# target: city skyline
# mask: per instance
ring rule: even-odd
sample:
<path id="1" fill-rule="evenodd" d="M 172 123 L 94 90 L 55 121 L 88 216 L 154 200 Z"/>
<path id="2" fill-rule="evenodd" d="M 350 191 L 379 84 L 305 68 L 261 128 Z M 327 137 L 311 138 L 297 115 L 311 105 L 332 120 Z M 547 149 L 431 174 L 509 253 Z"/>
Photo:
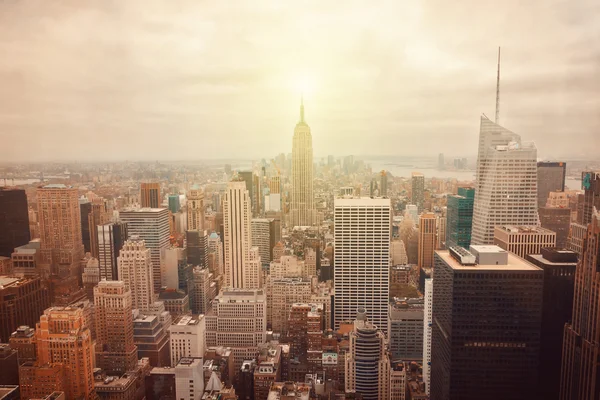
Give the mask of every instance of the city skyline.
<path id="1" fill-rule="evenodd" d="M 0 32 L 6 39 L 0 46 L 7 59 L 0 71 L 4 97 L 0 97 L 0 140 L 10 143 L 6 161 L 22 161 L 24 152 L 33 160 L 65 160 L 94 147 L 95 156 L 109 160 L 130 159 L 196 158 L 193 144 L 201 145 L 210 156 L 261 157 L 264 148 L 290 149 L 292 139 L 289 133 L 303 85 L 315 132 L 313 145 L 318 156 L 332 149 L 344 153 L 390 154 L 390 143 L 396 154 L 475 153 L 475 147 L 463 148 L 477 136 L 477 116 L 493 116 L 497 44 L 503 47 L 500 105 L 500 124 L 535 141 L 543 158 L 591 156 L 593 146 L 582 148 L 577 143 L 598 140 L 595 134 L 600 123 L 597 73 L 600 63 L 592 22 L 600 7 L 591 0 L 575 4 L 557 3 L 479 3 L 464 14 L 433 1 L 412 5 L 385 3 L 379 7 L 349 6 L 342 10 L 332 4 L 312 3 L 283 7 L 267 2 L 231 9 L 184 2 L 180 9 L 151 1 L 140 14 L 136 2 L 109 4 L 102 2 L 47 4 L 31 7 L 32 1 L 6 2 L 1 5 Z M 401 14 L 404 24 L 395 25 Z M 526 22 L 533 19 L 539 22 L 533 26 Z M 529 46 L 521 44 L 525 35 Z"/>

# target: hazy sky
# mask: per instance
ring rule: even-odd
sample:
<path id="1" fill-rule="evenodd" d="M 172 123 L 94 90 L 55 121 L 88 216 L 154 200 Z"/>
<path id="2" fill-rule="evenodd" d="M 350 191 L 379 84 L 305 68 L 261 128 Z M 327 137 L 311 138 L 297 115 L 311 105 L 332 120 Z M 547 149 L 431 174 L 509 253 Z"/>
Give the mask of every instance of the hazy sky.
<path id="1" fill-rule="evenodd" d="M 3 160 L 60 160 L 254 158 L 291 152 L 292 132 L 297 121 L 301 87 L 305 85 L 306 118 L 312 130 L 315 156 L 348 154 L 381 155 L 476 154 L 480 113 L 494 117 L 497 45 L 502 46 L 500 123 L 528 140 L 536 141 L 539 158 L 599 155 L 600 145 L 600 0 L 484 0 L 300 1 L 4 0 L 0 2 L 0 147 Z"/>

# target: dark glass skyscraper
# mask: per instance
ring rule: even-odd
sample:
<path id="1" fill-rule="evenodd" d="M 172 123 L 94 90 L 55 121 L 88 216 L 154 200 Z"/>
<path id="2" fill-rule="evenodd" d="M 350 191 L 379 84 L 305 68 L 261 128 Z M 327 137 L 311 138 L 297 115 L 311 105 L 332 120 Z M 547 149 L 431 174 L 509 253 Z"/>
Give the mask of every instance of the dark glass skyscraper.
<path id="1" fill-rule="evenodd" d="M 562 343 L 564 326 L 571 321 L 573 300 L 575 274 L 578 256 L 575 252 L 553 248 L 543 248 L 540 254 L 531 254 L 526 257 L 528 261 L 543 269 L 544 273 L 543 305 L 541 329 L 540 365 L 539 369 L 540 387 L 537 398 L 547 400 L 558 399 L 560 376 L 560 367 L 562 355 Z"/>
<path id="2" fill-rule="evenodd" d="M 30 241 L 30 237 L 28 207 L 27 199 L 25 190 L 0 187 L 0 256 L 10 257 L 15 248 L 26 244 Z"/>
<path id="3" fill-rule="evenodd" d="M 564 191 L 565 187 L 566 163 L 562 162 L 537 162 L 537 171 L 538 177 L 537 181 L 538 199 L 538 207 L 544 207 L 548 198 L 549 193 L 555 191 Z"/>
<path id="4" fill-rule="evenodd" d="M 80 200 L 80 214 L 81 222 L 82 242 L 84 246 L 84 252 L 90 252 L 91 250 L 90 226 L 89 221 L 89 216 L 92 211 L 92 203 L 87 200 Z"/>
<path id="5" fill-rule="evenodd" d="M 469 248 L 471 240 L 472 223 L 473 217 L 474 188 L 466 187 L 459 187 L 457 195 L 451 195 L 447 197 L 447 211 L 446 234 L 446 247 L 457 246 Z"/>
<path id="6" fill-rule="evenodd" d="M 537 387 L 542 306 L 543 271 L 532 264 L 495 246 L 483 246 L 471 246 L 471 252 L 459 247 L 453 247 L 446 251 L 436 251 L 433 275 L 431 382 L 431 400 L 532 400 Z"/>

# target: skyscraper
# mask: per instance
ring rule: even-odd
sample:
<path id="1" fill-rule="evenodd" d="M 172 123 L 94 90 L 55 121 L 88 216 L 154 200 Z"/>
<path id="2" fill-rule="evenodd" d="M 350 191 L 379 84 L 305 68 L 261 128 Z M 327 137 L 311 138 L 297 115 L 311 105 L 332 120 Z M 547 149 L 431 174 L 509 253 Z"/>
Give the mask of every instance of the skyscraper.
<path id="1" fill-rule="evenodd" d="M 174 367 L 183 357 L 188 357 L 203 358 L 206 347 L 206 336 L 205 315 L 198 315 L 187 314 L 178 317 L 168 329 L 170 341 L 171 366 Z"/>
<path id="2" fill-rule="evenodd" d="M 145 245 L 145 241 L 135 237 L 133 237 L 125 242 L 118 258 L 118 279 L 124 282 L 126 287 L 131 291 L 132 308 L 143 310 L 147 309 L 154 301 L 153 268 L 150 251 Z"/>
<path id="3" fill-rule="evenodd" d="M 107 210 L 105 200 L 101 198 L 97 198 L 92 201 L 91 211 L 88 217 L 89 230 L 90 238 L 90 251 L 93 258 L 98 258 L 99 253 L 98 232 L 97 228 L 99 225 L 103 225 L 109 222 L 110 219 Z"/>
<path id="4" fill-rule="evenodd" d="M 472 246 L 471 252 L 459 247 L 453 247 L 446 251 L 436 251 L 433 273 L 433 308 L 431 368 L 431 400 L 476 400 L 533 399 L 537 388 L 540 344 L 540 329 L 542 310 L 543 271 L 532 264 L 495 246 Z"/>
<path id="5" fill-rule="evenodd" d="M 446 248 L 454 246 L 459 246 L 465 248 L 469 248 L 471 240 L 471 236 L 473 215 L 474 189 L 469 187 L 459 187 L 457 195 L 449 195 L 447 198 L 447 213 L 446 236 Z"/>
<path id="6" fill-rule="evenodd" d="M 300 109 L 300 120 L 297 124 L 294 130 L 292 154 L 292 187 L 290 213 L 290 226 L 311 226 L 317 224 L 317 213 L 314 207 L 313 180 L 313 154 L 311 130 L 304 118 L 304 106 L 302 101 Z"/>
<path id="7" fill-rule="evenodd" d="M 424 307 L 423 330 L 423 381 L 425 385 L 427 395 L 430 395 L 431 361 L 431 351 L 432 329 L 432 319 L 433 283 L 432 279 L 426 279 L 424 287 Z"/>
<path id="8" fill-rule="evenodd" d="M 10 257 L 15 248 L 26 244 L 30 241 L 29 219 L 27 199 L 25 190 L 13 188 L 8 188 L 0 187 L 0 256 L 6 257 Z"/>
<path id="9" fill-rule="evenodd" d="M 353 325 L 353 329 L 350 333 L 350 341 L 349 350 L 345 360 L 345 391 L 353 391 L 361 395 L 364 400 L 384 400 L 389 399 L 390 361 L 386 352 L 385 335 L 373 324 L 367 320 L 367 310 L 359 307 Z"/>
<path id="10" fill-rule="evenodd" d="M 419 222 L 418 260 L 418 265 L 420 269 L 433 267 L 433 257 L 436 246 L 436 216 L 432 213 L 425 213 L 420 215 Z"/>
<path id="11" fill-rule="evenodd" d="M 13 332 L 21 325 L 25 325 L 34 326 L 45 308 L 47 308 L 50 304 L 47 290 L 42 284 L 39 277 L 22 278 L 5 276 L 0 276 L 0 342 L 6 343 Z"/>
<path id="12" fill-rule="evenodd" d="M 387 314 L 388 310 L 391 225 L 391 199 L 353 198 L 355 199 L 334 199 L 334 219 L 335 231 L 334 235 L 335 285 L 334 317 L 336 330 L 342 322 L 352 321 L 358 308 L 368 308 L 370 317 L 374 324 L 385 333 L 387 329 Z"/>
<path id="13" fill-rule="evenodd" d="M 199 189 L 193 189 L 188 192 L 187 198 L 187 220 L 188 218 L 187 227 L 188 230 L 195 230 L 202 231 L 204 228 L 204 219 L 205 215 L 204 208 L 204 193 Z"/>
<path id="14" fill-rule="evenodd" d="M 552 248 L 556 247 L 556 233 L 540 227 L 502 225 L 495 227 L 494 244 L 505 250 L 513 253 L 523 258 L 530 254 L 540 254 L 542 248 Z"/>
<path id="15" fill-rule="evenodd" d="M 94 385 L 93 368 L 94 352 L 91 334 L 89 327 L 85 325 L 84 308 L 76 307 L 53 307 L 45 310 L 36 327 L 37 355 L 37 362 L 40 367 L 57 362 L 62 363 L 65 375 L 62 384 L 66 399 L 94 398 Z M 44 383 L 38 382 L 39 386 Z"/>
<path id="16" fill-rule="evenodd" d="M 40 261 L 43 270 L 47 272 L 50 277 L 50 293 L 51 303 L 67 305 L 85 293 L 79 290 L 80 272 L 80 261 L 83 256 L 84 247 L 82 243 L 81 224 L 81 215 L 77 189 L 60 184 L 51 184 L 37 189 L 38 214 L 40 225 L 40 236 L 41 240 Z"/>
<path id="17" fill-rule="evenodd" d="M 251 201 L 244 181 L 231 181 L 228 186 L 223 203 L 224 213 L 224 246 L 225 274 L 225 286 L 232 288 L 259 288 L 261 279 L 260 263 L 251 260 L 252 243 L 251 230 Z"/>
<path id="18" fill-rule="evenodd" d="M 94 305 L 96 329 L 96 359 L 97 365 L 108 373 L 120 375 L 135 368 L 137 361 L 137 348 L 134 343 L 133 334 L 132 299 L 130 288 L 122 281 L 113 281 L 101 280 L 94 289 Z"/>
<path id="19" fill-rule="evenodd" d="M 100 271 L 100 278 L 108 280 L 118 280 L 118 266 L 117 259 L 122 248 L 128 236 L 127 223 L 119 222 L 109 223 L 97 226 L 98 246 L 98 259 Z"/>
<path id="20" fill-rule="evenodd" d="M 161 206 L 160 187 L 160 183 L 156 182 L 142 182 L 140 188 L 141 208 L 158 208 Z"/>
<path id="21" fill-rule="evenodd" d="M 538 199 L 538 207 L 544 207 L 548 198 L 549 193 L 555 191 L 564 192 L 565 188 L 566 163 L 562 162 L 537 162 L 537 172 L 538 176 L 537 183 L 538 189 L 537 193 Z"/>
<path id="22" fill-rule="evenodd" d="M 252 242 L 252 246 L 258 247 L 263 265 L 268 265 L 273 259 L 273 248 L 278 241 L 281 235 L 279 221 L 272 218 L 255 218 L 251 220 Z"/>
<path id="23" fill-rule="evenodd" d="M 578 224 L 586 226 L 591 223 L 594 207 L 600 211 L 600 172 L 584 171 L 582 174 L 582 188 L 584 191 L 583 197 L 581 200 L 581 204 L 578 208 L 577 219 Z"/>
<path id="24" fill-rule="evenodd" d="M 560 395 L 560 400 L 596 400 L 600 393 L 600 367 L 598 363 L 598 349 L 600 345 L 600 334 L 597 328 L 600 317 L 598 310 L 600 305 L 600 276 L 597 271 L 600 260 L 600 213 L 594 212 L 591 223 L 588 225 L 583 247 L 583 252 L 580 257 L 575 275 L 575 285 L 573 303 L 572 323 L 565 325 L 564 332 Z"/>
<path id="25" fill-rule="evenodd" d="M 526 257 L 527 261 L 543 269 L 544 275 L 543 306 L 541 328 L 540 367 L 539 372 L 540 379 L 539 383 L 540 389 L 538 395 L 540 399 L 558 399 L 560 391 L 561 363 L 565 324 L 572 322 L 574 286 L 578 255 L 574 252 L 562 249 L 542 248 L 540 254 L 531 254 Z"/>
<path id="26" fill-rule="evenodd" d="M 180 203 L 179 195 L 177 194 L 173 194 L 175 195 L 169 195 L 168 198 L 168 207 L 171 212 L 171 213 L 175 214 L 175 213 L 179 212 L 180 208 L 181 208 Z"/>
<path id="27" fill-rule="evenodd" d="M 388 175 L 387 171 L 383 170 L 380 173 L 380 196 L 385 197 L 387 196 L 388 186 Z"/>
<path id="28" fill-rule="evenodd" d="M 135 236 L 144 241 L 146 248 L 150 250 L 151 260 L 153 268 L 153 273 L 154 291 L 158 293 L 162 283 L 160 256 L 162 250 L 170 247 L 169 212 L 167 208 L 142 208 L 140 209 L 129 209 L 121 211 L 119 215 L 122 222 L 127 223 L 128 235 L 131 237 Z"/>
<path id="29" fill-rule="evenodd" d="M 423 211 L 424 199 L 424 189 L 425 183 L 423 174 L 418 172 L 412 172 L 412 186 L 411 203 L 417 206 L 418 212 L 419 213 Z"/>
<path id="30" fill-rule="evenodd" d="M 474 203 L 472 236 L 471 243 L 480 245 L 493 243 L 494 227 L 500 225 L 527 225 L 534 226 L 538 224 L 537 201 L 537 150 L 533 142 L 522 142 L 520 136 L 489 120 L 485 115 L 481 119 Z"/>

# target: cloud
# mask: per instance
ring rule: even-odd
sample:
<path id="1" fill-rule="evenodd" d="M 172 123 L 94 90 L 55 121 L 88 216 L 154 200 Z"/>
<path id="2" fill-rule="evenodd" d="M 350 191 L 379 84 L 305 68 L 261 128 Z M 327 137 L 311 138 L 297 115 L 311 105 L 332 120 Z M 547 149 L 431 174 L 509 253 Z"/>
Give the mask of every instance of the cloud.
<path id="1" fill-rule="evenodd" d="M 298 116 L 299 88 L 293 83 L 306 75 L 315 82 L 314 93 L 306 94 L 306 112 L 313 134 L 315 154 L 392 154 L 433 155 L 442 151 L 455 156 L 475 154 L 480 113 L 494 114 L 497 45 L 502 45 L 501 121 L 510 129 L 537 143 L 541 156 L 596 155 L 599 144 L 600 42 L 600 4 L 596 1 L 498 1 L 454 2 L 427 0 L 416 2 L 316 1 L 199 2 L 190 0 L 62 1 L 21 0 L 0 2 L 0 139 L 7 160 L 42 160 L 260 158 L 290 152 L 293 128 Z"/>

